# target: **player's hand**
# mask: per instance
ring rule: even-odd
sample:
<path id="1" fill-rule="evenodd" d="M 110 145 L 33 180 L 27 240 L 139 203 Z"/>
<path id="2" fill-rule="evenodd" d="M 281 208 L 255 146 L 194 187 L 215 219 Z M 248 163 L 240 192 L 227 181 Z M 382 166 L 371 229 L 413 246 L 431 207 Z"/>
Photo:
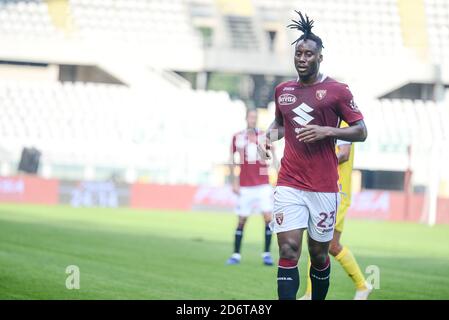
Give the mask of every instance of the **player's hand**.
<path id="1" fill-rule="evenodd" d="M 257 148 L 259 156 L 264 160 L 271 160 L 271 155 L 269 150 L 271 150 L 271 142 L 270 144 L 267 140 L 265 144 L 257 144 Z"/>
<path id="2" fill-rule="evenodd" d="M 328 137 L 329 131 L 329 127 L 314 125 L 307 125 L 303 128 L 301 128 L 296 136 L 296 138 L 305 143 L 312 143 L 323 139 L 327 137 Z"/>

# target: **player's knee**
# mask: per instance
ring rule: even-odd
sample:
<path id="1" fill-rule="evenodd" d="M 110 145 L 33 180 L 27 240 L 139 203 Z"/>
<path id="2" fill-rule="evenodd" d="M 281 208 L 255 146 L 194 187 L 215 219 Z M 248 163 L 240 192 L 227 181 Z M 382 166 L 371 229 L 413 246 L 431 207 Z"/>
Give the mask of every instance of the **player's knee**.
<path id="1" fill-rule="evenodd" d="M 325 266 L 326 263 L 328 258 L 328 253 L 327 248 L 319 246 L 311 246 L 313 247 L 309 247 L 309 253 L 311 261 L 311 264 L 315 267 L 320 269 Z"/>
<path id="2" fill-rule="evenodd" d="M 300 254 L 299 249 L 299 245 L 296 243 L 292 241 L 290 243 L 290 241 L 279 245 L 280 253 L 280 258 L 284 259 L 295 260 L 299 260 L 299 256 Z"/>
<path id="3" fill-rule="evenodd" d="M 238 229 L 243 229 L 246 223 L 247 219 L 246 217 L 239 217 L 238 225 Z"/>
<path id="4" fill-rule="evenodd" d="M 265 213 L 264 216 L 264 220 L 266 224 L 270 223 L 272 219 L 272 215 L 268 213 Z"/>
<path id="5" fill-rule="evenodd" d="M 325 267 L 327 263 L 328 259 L 328 254 L 325 252 L 321 252 L 313 254 L 311 252 L 310 254 L 311 264 L 316 268 L 321 269 Z"/>

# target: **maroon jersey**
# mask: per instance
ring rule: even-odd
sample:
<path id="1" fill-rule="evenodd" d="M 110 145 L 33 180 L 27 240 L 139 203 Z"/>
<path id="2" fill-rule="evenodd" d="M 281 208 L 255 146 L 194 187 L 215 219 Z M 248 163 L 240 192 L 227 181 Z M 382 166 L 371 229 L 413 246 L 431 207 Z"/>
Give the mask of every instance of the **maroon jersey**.
<path id="1" fill-rule="evenodd" d="M 283 119 L 285 131 L 285 144 L 284 155 L 281 161 L 281 168 L 279 173 L 277 185 L 291 187 L 308 191 L 321 192 L 339 192 L 337 183 L 338 179 L 338 162 L 335 151 L 335 139 L 328 138 L 312 143 L 300 142 L 296 137 L 298 131 L 306 125 L 313 125 L 339 127 L 341 119 L 350 124 L 362 120 L 363 116 L 357 107 L 348 86 L 333 79 L 327 77 L 322 81 L 310 86 L 303 86 L 294 80 L 282 83 L 276 87 L 275 93 L 276 111 L 276 118 Z"/>
<path id="2" fill-rule="evenodd" d="M 231 149 L 233 154 L 238 153 L 240 158 L 238 163 L 240 166 L 240 186 L 255 186 L 269 183 L 268 174 L 268 167 L 265 161 L 261 159 L 257 151 L 257 144 L 265 139 L 265 133 L 257 129 L 253 130 L 244 130 L 237 133 L 233 136 Z"/>

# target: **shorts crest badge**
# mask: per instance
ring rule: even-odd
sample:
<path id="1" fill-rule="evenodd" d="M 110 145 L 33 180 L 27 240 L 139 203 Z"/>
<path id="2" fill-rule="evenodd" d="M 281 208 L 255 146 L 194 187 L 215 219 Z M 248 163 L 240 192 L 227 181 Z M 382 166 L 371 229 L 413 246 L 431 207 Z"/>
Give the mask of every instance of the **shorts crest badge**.
<path id="1" fill-rule="evenodd" d="M 275 215 L 275 219 L 278 225 L 281 225 L 283 221 L 283 213 L 276 213 Z"/>
<path id="2" fill-rule="evenodd" d="M 319 100 L 325 99 L 323 98 L 326 96 L 327 92 L 328 91 L 324 89 L 322 90 L 317 90 L 316 93 L 316 98 Z"/>

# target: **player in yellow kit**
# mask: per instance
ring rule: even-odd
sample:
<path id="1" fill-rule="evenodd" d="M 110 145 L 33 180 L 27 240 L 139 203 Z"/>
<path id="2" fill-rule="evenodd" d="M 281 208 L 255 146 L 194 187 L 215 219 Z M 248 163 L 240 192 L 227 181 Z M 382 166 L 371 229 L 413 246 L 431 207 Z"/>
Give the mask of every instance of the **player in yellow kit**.
<path id="1" fill-rule="evenodd" d="M 345 271 L 352 280 L 356 288 L 356 292 L 354 300 L 366 300 L 371 292 L 372 287 L 365 279 L 358 264 L 349 248 L 341 244 L 340 238 L 343 231 L 345 216 L 351 203 L 351 180 L 353 166 L 354 152 L 354 145 L 350 142 L 338 140 L 336 146 L 336 152 L 338 160 L 339 185 L 341 197 L 341 202 L 338 208 L 334 235 L 330 245 L 329 253 L 339 262 Z M 309 277 L 307 279 L 307 286 L 305 295 L 300 300 L 311 300 L 311 281 Z M 343 122 L 340 127 L 346 127 L 347 123 Z M 310 259 L 309 257 L 308 269 L 310 269 Z"/>

